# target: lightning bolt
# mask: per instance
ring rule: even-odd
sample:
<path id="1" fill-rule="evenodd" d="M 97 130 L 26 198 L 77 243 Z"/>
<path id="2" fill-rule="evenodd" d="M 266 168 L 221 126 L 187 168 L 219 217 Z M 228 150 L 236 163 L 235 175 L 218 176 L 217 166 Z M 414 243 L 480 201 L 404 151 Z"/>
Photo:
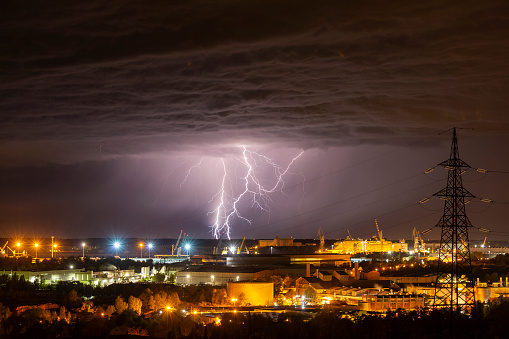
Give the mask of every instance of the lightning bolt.
<path id="1" fill-rule="evenodd" d="M 270 206 L 272 202 L 270 195 L 276 192 L 283 193 L 284 183 L 284 177 L 288 174 L 291 167 L 294 163 L 304 152 L 301 152 L 291 160 L 286 168 L 281 167 L 270 158 L 254 151 L 249 150 L 244 146 L 242 146 L 242 158 L 238 159 L 240 163 L 245 169 L 245 175 L 239 178 L 242 183 L 240 193 L 233 195 L 231 187 L 232 180 L 229 178 L 226 164 L 223 158 L 221 159 L 223 170 L 222 182 L 219 191 L 212 198 L 210 202 L 217 201 L 217 207 L 210 213 L 215 215 L 214 223 L 211 227 L 213 235 L 217 240 L 224 231 L 229 240 L 233 221 L 237 218 L 251 224 L 252 221 L 241 215 L 239 208 L 239 203 L 250 198 L 251 206 L 270 213 Z M 265 184 L 257 177 L 255 169 L 264 165 L 272 167 L 275 180 L 275 184 Z M 230 189 L 227 188 L 230 183 Z"/>
<path id="2" fill-rule="evenodd" d="M 183 180 L 180 185 L 181 188 L 187 180 L 191 173 L 193 169 L 197 168 L 197 167 L 201 166 L 202 162 L 203 162 L 203 158 L 201 158 L 199 162 L 192 166 L 188 169 Z"/>

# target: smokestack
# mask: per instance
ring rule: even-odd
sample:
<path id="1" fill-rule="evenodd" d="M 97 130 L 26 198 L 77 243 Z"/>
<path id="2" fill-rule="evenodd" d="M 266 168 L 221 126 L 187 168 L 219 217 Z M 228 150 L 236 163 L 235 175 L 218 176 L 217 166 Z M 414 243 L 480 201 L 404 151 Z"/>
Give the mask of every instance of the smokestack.
<path id="1" fill-rule="evenodd" d="M 310 271 L 310 263 L 306 263 L 306 277 L 310 278 L 309 277 L 311 276 Z"/>

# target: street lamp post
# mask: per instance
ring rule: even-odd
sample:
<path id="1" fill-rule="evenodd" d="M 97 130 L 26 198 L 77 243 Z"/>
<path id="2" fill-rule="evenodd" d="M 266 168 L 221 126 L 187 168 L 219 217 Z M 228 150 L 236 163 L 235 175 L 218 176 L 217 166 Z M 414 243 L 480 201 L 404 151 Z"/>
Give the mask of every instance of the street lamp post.
<path id="1" fill-rule="evenodd" d="M 19 257 L 20 255 L 20 249 L 19 249 L 21 245 L 19 242 L 16 244 L 17 252 L 17 256 L 15 253 L 15 257 Z"/>
<path id="2" fill-rule="evenodd" d="M 166 324 L 167 332 L 169 328 L 167 327 L 169 326 L 168 321 L 169 315 L 171 308 L 172 307 L 168 306 L 166 308 Z"/>
<path id="3" fill-rule="evenodd" d="M 189 252 L 191 247 L 190 244 L 186 244 L 185 247 L 185 248 L 187 251 L 187 256 L 189 256 Z"/>
<path id="4" fill-rule="evenodd" d="M 38 257 L 38 248 L 39 244 L 37 243 L 34 244 L 35 250 L 35 254 L 36 252 L 35 258 L 37 261 Z"/>
<path id="5" fill-rule="evenodd" d="M 118 256 L 118 249 L 120 246 L 121 245 L 117 242 L 115 242 L 114 245 L 116 256 Z"/>
<path id="6" fill-rule="evenodd" d="M 148 244 L 149 254 L 149 259 L 151 256 L 151 250 L 153 246 L 152 243 L 150 243 Z"/>
<path id="7" fill-rule="evenodd" d="M 142 252 L 143 248 L 143 243 L 141 243 L 139 244 L 140 248 L 140 258 L 143 258 Z"/>
<path id="8" fill-rule="evenodd" d="M 82 242 L 83 253 L 83 257 L 82 255 L 83 261 L 85 256 L 84 255 L 86 243 L 84 242 Z"/>

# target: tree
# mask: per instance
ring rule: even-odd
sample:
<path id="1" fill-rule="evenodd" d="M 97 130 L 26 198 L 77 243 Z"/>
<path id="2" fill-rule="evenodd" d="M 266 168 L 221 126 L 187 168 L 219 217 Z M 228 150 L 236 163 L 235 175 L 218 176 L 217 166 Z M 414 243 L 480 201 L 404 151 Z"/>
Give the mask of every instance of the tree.
<path id="1" fill-rule="evenodd" d="M 128 304 L 127 304 L 122 296 L 117 296 L 116 300 L 115 301 L 115 308 L 118 313 L 119 314 L 120 314 L 126 310 L 127 308 L 128 310 Z"/>
<path id="2" fill-rule="evenodd" d="M 138 314 L 136 315 L 141 315 L 142 303 L 141 299 L 137 298 L 133 296 L 130 296 L 128 300 L 128 307 L 131 311 L 132 310 Z"/>
<path id="3" fill-rule="evenodd" d="M 241 306 L 245 306 L 246 304 L 246 300 L 247 300 L 246 296 L 244 292 L 240 293 L 237 299 L 238 299 L 238 305 Z"/>
<path id="4" fill-rule="evenodd" d="M 11 316 L 11 313 L 8 307 L 3 306 L 3 305 L 0 301 L 0 324 L 4 318 L 5 320 Z"/>
<path id="5" fill-rule="evenodd" d="M 227 298 L 227 294 L 226 289 L 222 288 L 218 288 L 220 289 L 216 289 L 213 291 L 212 300 L 212 304 L 215 305 L 222 305 L 226 303 Z"/>
<path id="6" fill-rule="evenodd" d="M 69 308 L 75 308 L 81 306 L 82 302 L 81 298 L 80 298 L 77 293 L 74 289 L 70 291 L 64 299 L 64 305 L 68 307 Z"/>
<path id="7" fill-rule="evenodd" d="M 153 275 L 152 280 L 152 281 L 157 282 L 162 282 L 164 281 L 166 277 L 164 273 L 157 273 Z"/>
<path id="8" fill-rule="evenodd" d="M 283 289 L 284 281 L 282 277 L 278 275 L 274 275 L 270 277 L 270 281 L 273 282 L 274 286 L 274 293 L 277 294 L 281 293 L 282 289 Z"/>
<path id="9" fill-rule="evenodd" d="M 146 288 L 139 296 L 139 297 L 142 302 L 142 308 L 146 310 L 155 310 L 154 295 L 154 293 L 148 288 Z"/>
<path id="10" fill-rule="evenodd" d="M 66 310 L 65 306 L 61 306 L 59 310 L 59 318 L 61 321 L 65 321 L 65 322 L 69 323 L 71 319 L 71 313 L 66 311 Z"/>
<path id="11" fill-rule="evenodd" d="M 303 294 L 307 300 L 309 302 L 314 300 L 316 296 L 316 292 L 312 287 L 308 287 L 304 292 Z"/>
<path id="12" fill-rule="evenodd" d="M 107 310 L 106 308 L 105 314 L 108 318 L 112 316 L 111 315 L 115 313 L 116 311 L 116 310 L 115 306 L 111 305 L 108 305 Z"/>

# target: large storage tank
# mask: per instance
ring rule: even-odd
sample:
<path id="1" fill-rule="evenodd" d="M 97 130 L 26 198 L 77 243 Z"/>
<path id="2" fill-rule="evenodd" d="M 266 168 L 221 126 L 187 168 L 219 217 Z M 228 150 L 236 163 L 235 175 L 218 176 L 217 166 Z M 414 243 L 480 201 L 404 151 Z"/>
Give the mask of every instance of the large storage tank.
<path id="1" fill-rule="evenodd" d="M 274 286 L 272 282 L 229 282 L 227 285 L 227 293 L 229 298 L 234 298 L 238 300 L 238 302 L 244 301 L 245 304 L 249 304 L 255 306 L 271 305 L 273 303 L 274 295 Z"/>

